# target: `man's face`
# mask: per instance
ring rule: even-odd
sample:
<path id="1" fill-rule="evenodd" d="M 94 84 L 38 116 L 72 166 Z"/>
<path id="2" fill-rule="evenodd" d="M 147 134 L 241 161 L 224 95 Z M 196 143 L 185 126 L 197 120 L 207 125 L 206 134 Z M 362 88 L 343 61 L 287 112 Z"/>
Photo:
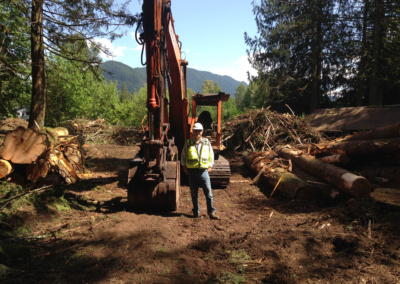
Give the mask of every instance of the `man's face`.
<path id="1" fill-rule="evenodd" d="M 199 130 L 193 130 L 193 134 L 195 139 L 197 140 L 195 141 L 199 141 L 201 139 L 203 131 Z"/>

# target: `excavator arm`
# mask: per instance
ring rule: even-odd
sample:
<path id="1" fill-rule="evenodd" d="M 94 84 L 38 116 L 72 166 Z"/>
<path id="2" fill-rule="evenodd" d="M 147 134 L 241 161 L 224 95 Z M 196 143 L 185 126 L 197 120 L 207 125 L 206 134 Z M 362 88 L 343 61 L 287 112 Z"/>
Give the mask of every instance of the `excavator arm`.
<path id="1" fill-rule="evenodd" d="M 179 206 L 180 172 L 179 153 L 183 147 L 184 141 L 189 137 L 188 126 L 188 101 L 186 93 L 186 71 L 187 61 L 182 60 L 179 39 L 175 32 L 170 0 L 146 0 L 143 4 L 140 22 L 144 31 L 139 35 L 139 41 L 143 46 L 146 53 L 147 91 L 147 99 L 146 106 L 148 110 L 148 120 L 146 133 L 140 144 L 140 151 L 130 163 L 130 168 L 128 176 L 128 206 L 136 209 L 154 207 L 158 209 L 176 210 Z M 167 97 L 166 85 L 168 85 L 169 101 Z"/>
<path id="2" fill-rule="evenodd" d="M 213 169 L 210 175 L 212 182 L 225 186 L 229 183 L 230 175 L 229 163 L 219 153 L 223 148 L 222 142 L 221 125 L 222 102 L 228 100 L 229 95 L 223 93 L 205 96 L 197 95 L 193 99 L 194 108 L 192 117 L 188 117 L 189 111 L 189 102 L 187 96 L 186 67 L 189 63 L 181 58 L 181 48 L 179 38 L 176 34 L 171 9 L 171 0 L 144 0 L 139 27 L 144 31 L 138 37 L 138 42 L 142 44 L 146 55 L 147 89 L 147 98 L 148 120 L 145 134 L 140 144 L 140 150 L 134 159 L 130 161 L 128 180 L 128 207 L 135 209 L 146 209 L 153 208 L 157 210 L 164 209 L 171 211 L 177 210 L 179 206 L 180 186 L 180 169 L 179 154 L 190 135 L 191 128 L 196 120 L 195 114 L 195 104 L 218 106 L 218 124 L 216 137 L 213 146 L 217 155 Z M 167 85 L 169 96 L 167 96 Z"/>

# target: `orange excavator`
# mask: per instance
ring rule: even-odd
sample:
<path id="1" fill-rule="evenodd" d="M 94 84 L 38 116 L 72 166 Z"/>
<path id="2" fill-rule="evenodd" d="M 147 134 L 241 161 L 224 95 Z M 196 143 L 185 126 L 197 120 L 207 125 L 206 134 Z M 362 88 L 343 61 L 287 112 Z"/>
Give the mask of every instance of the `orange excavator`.
<path id="1" fill-rule="evenodd" d="M 146 55 L 147 89 L 147 99 L 146 106 L 148 110 L 147 123 L 144 136 L 140 144 L 140 150 L 134 159 L 130 161 L 128 179 L 128 207 L 132 209 L 152 209 L 175 211 L 179 208 L 180 186 L 180 175 L 181 169 L 179 160 L 181 151 L 186 140 L 191 137 L 194 123 L 200 121 L 205 127 L 204 135 L 210 138 L 215 154 L 215 164 L 210 175 L 212 184 L 224 186 L 229 185 L 230 173 L 229 162 L 218 153 L 223 150 L 221 125 L 222 103 L 227 101 L 230 95 L 225 93 L 211 94 L 197 94 L 192 97 L 192 116 L 189 118 L 189 101 L 187 97 L 187 90 L 186 69 L 188 62 L 181 57 L 181 44 L 178 37 L 175 33 L 174 22 L 171 11 L 171 0 L 145 0 L 143 4 L 141 18 L 138 25 L 137 34 L 142 30 L 137 40 L 142 45 Z M 196 107 L 201 105 L 215 106 L 217 110 L 217 122 L 213 123 L 206 114 L 196 117 Z M 169 98 L 168 100 L 166 84 L 168 87 Z"/>

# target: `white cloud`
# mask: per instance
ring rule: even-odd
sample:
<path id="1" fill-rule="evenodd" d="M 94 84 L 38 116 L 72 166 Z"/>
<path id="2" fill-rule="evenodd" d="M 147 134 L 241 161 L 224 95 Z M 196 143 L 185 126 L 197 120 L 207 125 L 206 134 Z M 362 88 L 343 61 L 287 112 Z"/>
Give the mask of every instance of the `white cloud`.
<path id="1" fill-rule="evenodd" d="M 232 65 L 230 66 L 219 68 L 212 68 L 211 67 L 210 72 L 221 75 L 226 75 L 231 77 L 235 79 L 235 80 L 248 82 L 247 76 L 247 72 L 250 72 L 251 75 L 256 75 L 257 73 L 255 69 L 253 69 L 248 61 L 248 59 L 247 55 L 244 56 L 242 56 L 232 63 Z"/>
<path id="2" fill-rule="evenodd" d="M 124 51 L 128 49 L 126 46 L 115 46 L 110 40 L 102 38 L 103 39 L 97 39 L 96 41 L 103 45 L 105 47 L 111 52 L 112 56 L 109 56 L 102 52 L 100 54 L 101 57 L 105 59 L 114 60 L 115 60 L 118 58 L 124 57 Z"/>

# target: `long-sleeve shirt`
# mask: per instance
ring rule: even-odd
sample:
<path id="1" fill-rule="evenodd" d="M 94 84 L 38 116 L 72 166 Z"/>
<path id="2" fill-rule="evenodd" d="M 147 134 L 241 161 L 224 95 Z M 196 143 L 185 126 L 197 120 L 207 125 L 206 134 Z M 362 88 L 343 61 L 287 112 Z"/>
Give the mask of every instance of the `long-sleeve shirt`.
<path id="1" fill-rule="evenodd" d="M 195 142 L 195 147 L 200 157 L 201 144 L 202 145 L 203 143 L 207 143 L 209 144 L 211 159 L 212 157 L 211 166 L 209 167 L 213 167 L 214 163 L 214 154 L 210 141 L 206 138 L 201 138 L 199 142 L 195 141 L 195 139 L 192 139 L 192 142 Z M 181 164 L 182 166 L 186 166 L 186 162 L 188 150 L 187 141 L 186 141 L 183 149 L 181 155 Z"/>

